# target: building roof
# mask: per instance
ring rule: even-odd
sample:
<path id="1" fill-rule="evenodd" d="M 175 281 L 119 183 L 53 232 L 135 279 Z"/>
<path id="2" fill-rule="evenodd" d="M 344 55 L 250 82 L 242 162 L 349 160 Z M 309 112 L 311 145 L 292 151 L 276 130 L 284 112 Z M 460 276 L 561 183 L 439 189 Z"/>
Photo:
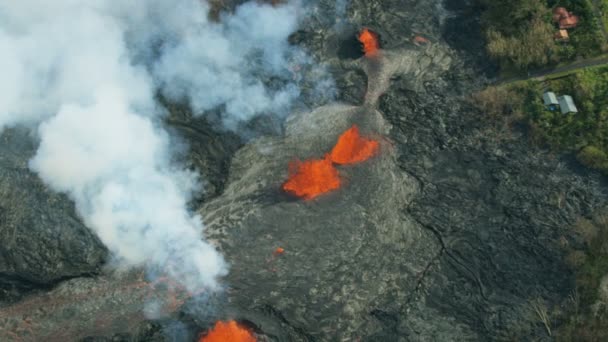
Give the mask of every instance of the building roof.
<path id="1" fill-rule="evenodd" d="M 543 98 L 544 104 L 548 106 L 551 105 L 558 105 L 559 103 L 557 97 L 555 93 L 550 91 L 548 91 L 543 94 Z"/>
<path id="2" fill-rule="evenodd" d="M 553 21 L 556 22 L 563 18 L 567 18 L 569 15 L 569 14 L 566 8 L 562 7 L 558 7 L 553 10 Z"/>
<path id="3" fill-rule="evenodd" d="M 567 95 L 563 95 L 558 98 L 559 103 L 562 114 L 573 113 L 577 113 L 578 111 L 571 96 Z"/>
<path id="4" fill-rule="evenodd" d="M 578 16 L 574 15 L 571 15 L 566 18 L 560 19 L 559 21 L 559 25 L 560 29 L 573 28 L 577 26 L 579 20 Z"/>
<path id="5" fill-rule="evenodd" d="M 569 36 L 568 31 L 564 29 L 560 29 L 555 33 L 554 37 L 556 40 L 565 41 L 569 40 Z"/>
<path id="6" fill-rule="evenodd" d="M 552 17 L 554 22 L 558 23 L 560 29 L 572 28 L 576 27 L 579 21 L 579 17 L 573 14 L 563 7 L 558 7 L 553 10 L 553 15 Z"/>

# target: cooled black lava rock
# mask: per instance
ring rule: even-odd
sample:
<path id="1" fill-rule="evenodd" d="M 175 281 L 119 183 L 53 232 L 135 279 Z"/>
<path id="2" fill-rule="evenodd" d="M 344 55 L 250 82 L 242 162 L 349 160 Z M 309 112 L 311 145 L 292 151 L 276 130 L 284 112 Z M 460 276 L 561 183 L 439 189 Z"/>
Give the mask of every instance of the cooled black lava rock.
<path id="1" fill-rule="evenodd" d="M 251 142 L 238 151 L 233 160 L 226 189 L 222 195 L 204 204 L 200 211 L 207 225 L 206 236 L 216 242 L 231 264 L 231 271 L 225 282 L 233 288 L 227 296 L 228 302 L 222 306 L 238 317 L 254 322 L 281 320 L 282 325 L 264 324 L 261 329 L 267 335 L 278 336 L 280 340 L 351 340 L 386 335 L 384 324 L 371 313 L 394 307 L 397 303 L 407 304 L 417 290 L 429 268 L 444 250 L 434 233 L 403 214 L 420 189 L 417 179 L 399 169 L 393 144 L 385 139 L 391 128 L 376 109 L 378 98 L 390 84 L 390 76 L 399 75 L 410 80 L 409 85 L 418 89 L 424 79 L 431 79 L 449 67 L 451 60 L 440 47 L 430 47 L 422 49 L 412 48 L 384 52 L 374 59 L 360 59 L 349 64 L 367 73 L 368 85 L 362 106 L 334 105 L 322 106 L 309 113 L 294 114 L 286 123 L 286 136 L 262 138 Z M 360 127 L 362 134 L 378 139 L 382 147 L 378 155 L 359 165 L 340 167 L 344 182 L 339 190 L 311 201 L 287 199 L 281 192 L 281 184 L 286 179 L 289 162 L 294 159 L 321 158 L 332 149 L 340 135 L 354 124 Z M 278 245 L 287 251 L 281 256 L 271 255 Z"/>
<path id="2" fill-rule="evenodd" d="M 98 274 L 107 256 L 107 250 L 92 231 L 85 226 L 76 212 L 74 204 L 66 195 L 57 193 L 48 188 L 28 167 L 28 161 L 35 153 L 37 146 L 35 135 L 24 128 L 6 129 L 0 137 L 2 141 L 0 145 L 0 239 L 0 302 L 16 298 L 27 290 L 44 289 L 62 280 L 75 277 Z M 186 140 L 189 147 L 181 162 L 200 172 L 206 183 L 198 201 L 215 196 L 222 192 L 231 156 L 241 144 L 241 139 L 232 133 L 216 131 L 204 118 L 194 118 L 189 111 L 176 105 L 168 105 L 171 114 L 168 119 L 169 127 L 177 132 L 179 136 Z"/>
<path id="3" fill-rule="evenodd" d="M 345 70 L 335 73 L 339 75 L 336 79 L 336 85 L 339 90 L 339 94 L 337 100 L 356 105 L 361 105 L 364 100 L 367 87 L 367 77 L 363 71 L 363 70 L 354 68 L 347 70 Z"/>
<path id="4" fill-rule="evenodd" d="M 215 125 L 211 124 L 212 113 L 205 117 L 194 117 L 190 109 L 183 105 L 164 103 L 170 113 L 167 121 L 168 127 L 183 144 L 183 152 L 179 162 L 200 173 L 203 183 L 203 191 L 195 201 L 199 203 L 207 199 L 215 197 L 223 192 L 232 155 L 243 143 L 240 136 L 221 128 L 219 124 Z"/>
<path id="5" fill-rule="evenodd" d="M 106 250 L 94 234 L 81 221 L 75 211 L 74 204 L 64 195 L 53 192 L 33 173 L 28 169 L 28 161 L 35 152 L 37 145 L 25 129 L 7 129 L 0 137 L 0 242 L 0 300 L 6 300 L 19 294 L 19 290 L 47 287 L 63 279 L 97 273 L 106 256 Z"/>
<path id="6" fill-rule="evenodd" d="M 315 214 L 302 216 L 297 206 L 269 196 L 256 197 L 249 194 L 270 187 L 279 187 L 279 181 L 266 173 L 280 166 L 268 158 L 261 169 L 241 161 L 232 181 L 234 188 L 204 208 L 212 235 L 235 266 L 227 282 L 235 287 L 230 301 L 233 311 L 253 321 L 280 320 L 299 333 L 297 340 L 348 339 L 422 341 L 464 340 L 547 339 L 546 332 L 531 310 L 531 301 L 538 299 L 557 306 L 574 290 L 572 273 L 564 263 L 560 243 L 571 238 L 569 228 L 579 217 L 588 215 L 607 202 L 597 175 L 580 175 L 574 165 L 528 144 L 524 133 L 498 130 L 469 104 L 466 97 L 483 86 L 484 79 L 475 68 L 465 65 L 469 61 L 479 61 L 477 50 L 471 56 L 452 54 L 455 61 L 450 70 L 426 81 L 407 75 L 396 77 L 378 105 L 379 110 L 392 125 L 390 136 L 398 151 L 398 163 L 406 179 L 414 179 L 415 188 L 403 211 L 402 221 L 406 231 L 420 229 L 421 246 L 412 247 L 416 256 L 424 255 L 427 262 L 422 268 L 396 243 L 385 253 L 394 258 L 384 264 L 372 250 L 385 250 L 373 237 L 364 237 L 371 250 L 360 249 L 358 228 L 342 237 L 343 228 L 353 223 L 339 214 L 347 208 L 339 203 L 349 190 L 313 205 Z M 449 19 L 438 3 L 416 1 L 406 4 L 399 2 L 353 1 L 349 8 L 350 20 L 380 32 L 385 47 L 396 54 L 410 46 L 413 35 L 420 34 L 431 39 L 433 45 L 443 45 L 441 24 Z M 344 94 L 348 93 L 348 82 L 341 81 L 343 75 L 359 69 L 324 40 L 334 39 L 330 28 L 322 29 L 323 21 L 311 19 L 311 34 L 302 34 L 302 43 L 312 49 L 320 59 L 331 64 Z M 390 288 L 369 298 L 370 292 L 359 292 L 367 286 L 383 288 L 381 280 L 358 282 L 356 276 L 375 271 L 380 279 L 394 273 L 395 264 L 404 267 Z M 295 255 L 268 261 L 277 265 L 262 269 L 263 250 L 272 251 L 273 243 L 278 244 L 294 243 Z M 242 149 L 236 160 L 260 160 L 255 151 L 276 151 L 283 145 L 271 143 L 266 148 Z M 335 282 L 341 283 L 354 298 L 351 303 L 339 295 Z M 418 270 L 415 284 L 409 282 L 408 266 Z M 332 215 L 341 218 L 342 225 L 330 223 Z M 400 210 L 385 200 L 387 211 Z M 267 327 L 270 333 L 281 336 L 276 327 Z M 357 256 L 341 257 L 356 249 Z M 440 51 L 434 51 L 428 55 L 432 61 Z M 339 265 L 354 275 L 344 275 Z M 372 206 L 368 204 L 359 206 L 364 211 Z M 458 43 L 452 33 L 450 43 Z M 358 307 L 370 307 L 365 313 Z"/>
<path id="7" fill-rule="evenodd" d="M 456 14 L 467 16 L 464 27 L 438 1 L 408 0 L 350 0 L 345 25 L 334 25 L 334 1 L 321 0 L 291 42 L 308 48 L 320 62 L 327 63 L 335 77 L 340 100 L 348 104 L 322 107 L 288 122 L 286 137 L 264 137 L 241 147 L 232 163 L 225 155 L 240 147 L 240 142 L 217 143 L 219 137 L 186 116 L 173 122 L 192 146 L 192 165 L 218 177 L 212 192 L 199 207 L 209 226 L 207 234 L 232 263 L 226 292 L 212 299 L 209 311 L 193 301 L 185 310 L 201 329 L 212 325 L 214 319 L 245 319 L 268 341 L 321 341 L 339 339 L 369 341 L 448 341 L 549 340 L 546 332 L 531 310 L 530 301 L 539 299 L 549 305 L 558 304 L 574 290 L 571 272 L 563 263 L 560 244 L 572 238 L 568 226 L 606 204 L 605 184 L 595 174 L 582 174 L 565 159 L 528 144 L 524 133 L 499 129 L 467 103 L 467 96 L 485 85 L 480 70 L 487 69 L 478 33 L 460 31 L 463 27 L 473 30 L 477 20 L 465 6 L 456 6 Z M 63 333 L 63 325 L 76 315 L 88 318 L 79 326 L 70 327 L 82 335 L 145 340 L 159 335 L 152 330 L 120 335 L 141 320 L 137 297 L 145 294 L 136 281 L 106 276 L 94 280 L 73 279 L 48 293 L 0 311 L 1 326 L 32 327 L 23 318 L 32 303 L 53 312 L 36 311 L 39 328 L 49 334 Z M 355 122 L 382 141 L 384 154 L 359 166 L 342 168 L 347 181 L 341 190 L 310 202 L 289 199 L 280 192 L 290 158 L 322 157 L 343 130 Z M 364 25 L 378 32 L 391 65 L 414 72 L 392 74 L 375 70 L 380 64 L 362 63 L 349 52 L 354 33 Z M 14 192 L 31 183 L 20 182 L 25 165 L 0 185 Z M 417 34 L 432 40 L 430 46 L 415 47 L 411 40 Z M 99 312 L 108 322 L 102 332 L 94 318 Z M 0 198 L 0 218 L 11 214 Z M 77 303 L 66 300 L 78 294 L 88 299 Z M 275 247 L 285 247 L 285 254 L 272 256 Z M 213 159 L 204 159 L 208 149 L 215 150 Z M 430 66 L 431 73 L 415 73 Z M 363 96 L 369 86 L 374 96 Z M 398 56 L 408 56 L 402 66 Z"/>
<path id="8" fill-rule="evenodd" d="M 347 166 L 340 169 L 344 179 L 342 189 L 312 201 L 296 200 L 289 201 L 278 195 L 281 184 L 286 178 L 288 162 L 294 158 L 318 158 L 331 149 L 338 136 L 356 122 L 365 134 L 381 135 L 387 132 L 378 113 L 367 107 L 327 106 L 289 122 L 285 139 L 261 139 L 241 149 L 234 158 L 227 188 L 223 195 L 205 204 L 201 211 L 207 225 L 207 236 L 217 242 L 231 264 L 231 272 L 226 282 L 232 289 L 228 297 L 238 316 L 255 322 L 281 317 L 292 327 L 303 332 L 298 340 L 311 336 L 316 339 L 351 339 L 372 334 L 380 329 L 378 322 L 368 316 L 370 308 L 388 304 L 387 295 L 394 295 L 399 301 L 406 301 L 409 293 L 416 288 L 419 276 L 441 248 L 434 236 L 402 215 L 404 208 L 418 190 L 415 179 L 397 171 L 391 145 L 384 145 L 380 155 L 360 165 Z M 286 332 L 265 326 L 264 333 L 280 336 Z M 282 255 L 273 257 L 273 251 L 280 246 L 287 251 Z"/>
<path id="9" fill-rule="evenodd" d="M 546 333 L 532 312 L 531 301 L 538 299 L 557 306 L 573 292 L 574 286 L 571 270 L 564 264 L 561 243 L 573 237 L 570 228 L 581 216 L 587 216 L 607 203 L 601 181 L 597 176 L 577 173 L 576 165 L 530 145 L 522 132 L 500 130 L 469 105 L 462 96 L 471 85 L 469 73 L 464 68 L 427 83 L 423 90 L 415 93 L 408 90 L 408 84 L 396 80 L 380 102 L 380 109 L 394 127 L 391 136 L 400 150 L 400 166 L 420 181 L 422 190 L 407 209 L 408 216 L 435 234 L 443 247 L 443 252 L 435 266 L 429 269 L 416 300 L 425 306 L 416 305 L 408 314 L 402 312 L 393 316 L 412 339 L 435 339 L 440 330 L 432 319 L 438 315 L 449 317 L 455 326 L 461 326 L 473 340 L 538 339 L 547 338 Z"/>

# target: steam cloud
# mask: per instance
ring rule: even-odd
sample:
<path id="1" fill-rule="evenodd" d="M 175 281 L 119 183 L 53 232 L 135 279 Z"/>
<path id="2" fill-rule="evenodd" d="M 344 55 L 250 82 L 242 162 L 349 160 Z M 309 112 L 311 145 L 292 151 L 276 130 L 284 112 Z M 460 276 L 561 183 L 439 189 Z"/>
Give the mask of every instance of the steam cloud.
<path id="1" fill-rule="evenodd" d="M 335 24 L 338 28 L 344 25 L 346 21 L 347 12 L 348 4 L 348 0 L 336 0 L 335 4 L 336 22 Z"/>
<path id="2" fill-rule="evenodd" d="M 307 57 L 287 43 L 287 36 L 297 28 L 299 5 L 293 2 L 277 7 L 252 2 L 240 6 L 234 14 L 225 16 L 217 23 L 207 19 L 208 3 L 197 0 L 89 0 L 56 0 L 52 1 L 20 0 L 0 3 L 0 130 L 16 125 L 27 125 L 36 129 L 41 145 L 29 165 L 52 189 L 69 194 L 88 227 L 92 228 L 123 265 L 144 265 L 159 268 L 190 289 L 217 287 L 217 277 L 226 273 L 226 265 L 215 249 L 201 238 L 203 227 L 201 220 L 186 209 L 192 192 L 199 190 L 197 176 L 171 163 L 171 140 L 162 126 L 163 111 L 155 102 L 156 91 L 175 101 L 187 100 L 196 113 L 219 107 L 223 109 L 223 122 L 234 130 L 238 123 L 261 114 L 286 112 L 299 91 L 290 71 L 292 65 L 306 62 Z M 279 78 L 278 86 L 266 87 L 261 79 Z"/>

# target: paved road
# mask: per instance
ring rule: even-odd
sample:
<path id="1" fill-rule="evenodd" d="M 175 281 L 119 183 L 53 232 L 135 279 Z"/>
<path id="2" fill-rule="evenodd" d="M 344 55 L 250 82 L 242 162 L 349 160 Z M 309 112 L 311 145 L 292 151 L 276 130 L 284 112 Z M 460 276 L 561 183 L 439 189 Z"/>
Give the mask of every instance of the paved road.
<path id="1" fill-rule="evenodd" d="M 531 72 L 527 75 L 519 76 L 496 80 L 495 85 L 504 84 L 531 79 L 535 79 L 544 78 L 553 74 L 555 74 L 572 71 L 579 69 L 606 64 L 608 64 L 608 57 L 604 57 L 600 58 L 583 60 L 571 63 L 571 64 L 555 68 L 549 68 L 537 71 Z"/>

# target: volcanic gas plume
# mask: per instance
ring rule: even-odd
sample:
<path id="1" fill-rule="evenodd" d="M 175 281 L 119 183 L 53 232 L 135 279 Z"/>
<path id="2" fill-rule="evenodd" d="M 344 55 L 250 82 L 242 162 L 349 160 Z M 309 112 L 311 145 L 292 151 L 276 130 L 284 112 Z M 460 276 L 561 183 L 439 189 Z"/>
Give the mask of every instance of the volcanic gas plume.
<path id="1" fill-rule="evenodd" d="M 374 32 L 364 27 L 360 33 L 358 39 L 363 45 L 363 49 L 366 57 L 371 57 L 376 55 L 379 49 L 379 44 L 378 35 Z"/>
<path id="2" fill-rule="evenodd" d="M 359 128 L 354 125 L 341 135 L 330 154 L 326 154 L 323 159 L 313 159 L 302 162 L 296 160 L 290 163 L 289 168 L 289 178 L 283 185 L 283 190 L 298 197 L 306 199 L 312 199 L 322 194 L 338 189 L 341 184 L 340 174 L 333 164 L 343 165 L 360 163 L 374 156 L 379 149 L 379 143 L 375 140 L 363 137 L 359 133 Z"/>
<path id="3" fill-rule="evenodd" d="M 331 153 L 331 158 L 333 163 L 341 165 L 358 163 L 366 160 L 373 156 L 377 151 L 379 147 L 379 143 L 374 140 L 366 138 L 360 136 L 359 129 L 355 124 L 351 128 L 341 135 Z"/>
<path id="4" fill-rule="evenodd" d="M 256 342 L 256 339 L 250 331 L 239 324 L 233 320 L 228 322 L 218 321 L 212 329 L 204 336 L 200 338 L 199 342 Z"/>
<path id="5" fill-rule="evenodd" d="M 17 125 L 27 125 L 37 137 L 39 148 L 28 166 L 53 190 L 65 193 L 74 201 L 80 217 L 99 237 L 112 253 L 112 261 L 121 266 L 149 266 L 154 273 L 166 273 L 190 290 L 217 287 L 217 278 L 226 274 L 227 269 L 222 257 L 213 246 L 202 239 L 203 223 L 187 208 L 191 198 L 202 191 L 197 175 L 174 161 L 175 140 L 164 126 L 166 113 L 156 100 L 159 93 L 170 102 L 188 102 L 195 116 L 214 109 L 221 109 L 221 120 L 228 129 L 236 129 L 239 124 L 265 112 L 284 116 L 301 92 L 290 71 L 295 64 L 302 69 L 315 68 L 302 50 L 290 45 L 287 38 L 297 29 L 300 1 L 287 1 L 274 5 L 253 1 L 242 4 L 216 22 L 208 20 L 209 2 L 201 0 L 160 0 L 138 1 L 103 0 L 89 1 L 57 0 L 53 1 L 21 0 L 0 2 L 0 76 L 0 130 Z M 276 85 L 269 87 L 261 81 L 267 78 L 277 79 Z M 323 75 L 317 84 L 327 84 Z"/>

